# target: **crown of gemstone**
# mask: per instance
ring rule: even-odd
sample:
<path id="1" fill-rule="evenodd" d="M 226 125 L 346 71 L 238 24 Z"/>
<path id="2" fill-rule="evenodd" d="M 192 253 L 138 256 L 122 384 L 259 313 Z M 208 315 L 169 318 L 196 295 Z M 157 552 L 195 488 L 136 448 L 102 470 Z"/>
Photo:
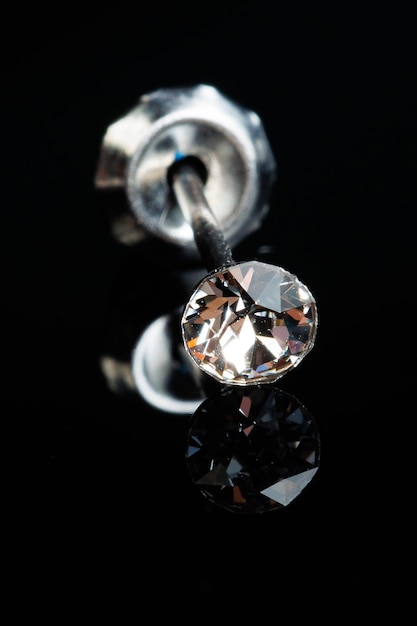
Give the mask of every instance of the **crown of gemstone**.
<path id="1" fill-rule="evenodd" d="M 280 267 L 257 261 L 250 261 L 235 264 L 212 273 L 201 281 L 185 307 L 182 319 L 182 331 L 185 349 L 203 371 L 223 383 L 245 385 L 274 382 L 300 363 L 314 345 L 318 319 L 315 299 L 307 287 L 294 275 Z"/>

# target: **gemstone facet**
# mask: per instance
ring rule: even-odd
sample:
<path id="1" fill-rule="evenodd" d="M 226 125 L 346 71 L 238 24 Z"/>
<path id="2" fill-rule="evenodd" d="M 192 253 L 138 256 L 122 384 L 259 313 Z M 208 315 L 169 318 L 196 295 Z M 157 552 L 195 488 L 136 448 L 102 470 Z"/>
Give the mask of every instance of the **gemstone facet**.
<path id="1" fill-rule="evenodd" d="M 312 480 L 319 468 L 321 441 L 316 422 L 309 412 L 295 397 L 272 386 L 266 386 L 247 389 L 231 387 L 204 401 L 193 415 L 186 446 L 186 462 L 192 481 L 205 497 L 214 504 L 235 513 L 260 513 L 283 508 L 292 502 Z"/>
<path id="2" fill-rule="evenodd" d="M 195 290 L 185 308 L 182 319 L 182 332 L 185 349 L 202 370 L 222 383 L 244 385 L 274 382 L 300 363 L 314 345 L 318 319 L 315 299 L 307 287 L 293 274 L 280 267 L 257 261 L 251 261 L 235 264 L 214 272 L 202 280 Z"/>

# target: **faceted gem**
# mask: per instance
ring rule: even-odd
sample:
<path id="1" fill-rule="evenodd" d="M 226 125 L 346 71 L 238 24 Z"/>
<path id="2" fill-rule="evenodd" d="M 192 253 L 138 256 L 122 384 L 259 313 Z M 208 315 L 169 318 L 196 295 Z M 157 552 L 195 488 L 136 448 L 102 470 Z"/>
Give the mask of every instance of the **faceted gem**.
<path id="1" fill-rule="evenodd" d="M 261 513 L 283 508 L 292 502 L 312 480 L 318 470 L 320 459 L 320 436 L 314 419 L 305 407 L 293 396 L 271 386 L 244 388 L 231 387 L 204 401 L 193 415 L 186 446 L 186 462 L 192 481 L 205 497 L 214 504 L 232 512 L 241 513 Z"/>
<path id="2" fill-rule="evenodd" d="M 215 272 L 203 279 L 194 292 L 185 308 L 182 319 L 182 331 L 185 349 L 202 370 L 222 383 L 245 385 L 273 382 L 298 365 L 314 345 L 318 320 L 315 299 L 307 287 L 294 275 L 280 267 L 257 261 L 251 261 L 236 264 Z"/>

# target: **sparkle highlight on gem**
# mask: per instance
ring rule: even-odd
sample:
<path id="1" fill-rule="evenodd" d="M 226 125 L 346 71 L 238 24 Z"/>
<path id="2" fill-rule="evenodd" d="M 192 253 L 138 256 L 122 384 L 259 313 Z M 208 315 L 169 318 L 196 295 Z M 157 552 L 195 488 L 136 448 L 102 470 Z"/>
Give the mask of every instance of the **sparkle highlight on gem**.
<path id="1" fill-rule="evenodd" d="M 203 371 L 221 382 L 243 386 L 268 382 L 274 382 L 299 364 L 314 346 L 318 320 L 316 302 L 310 290 L 293 274 L 280 267 L 257 261 L 251 261 L 235 264 L 212 273 L 200 282 L 185 307 L 182 319 L 182 332 L 185 349 Z"/>

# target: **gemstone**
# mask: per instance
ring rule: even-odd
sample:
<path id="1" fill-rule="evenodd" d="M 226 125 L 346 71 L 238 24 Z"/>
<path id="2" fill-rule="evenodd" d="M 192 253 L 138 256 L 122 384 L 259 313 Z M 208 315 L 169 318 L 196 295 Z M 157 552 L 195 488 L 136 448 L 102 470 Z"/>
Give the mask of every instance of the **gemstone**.
<path id="1" fill-rule="evenodd" d="M 203 371 L 224 384 L 247 385 L 276 381 L 292 368 L 296 367 L 314 346 L 318 319 L 315 299 L 307 287 L 293 274 L 280 267 L 256 261 L 235 264 L 212 273 L 200 282 L 185 307 L 182 319 L 182 334 L 186 351 Z"/>
<path id="2" fill-rule="evenodd" d="M 186 445 L 186 464 L 193 483 L 210 502 L 229 511 L 237 513 L 261 513 L 281 509 L 291 503 L 313 479 L 319 467 L 321 442 L 316 422 L 304 405 L 292 395 L 269 386 L 244 388 L 230 387 L 204 401 L 193 415 Z"/>

